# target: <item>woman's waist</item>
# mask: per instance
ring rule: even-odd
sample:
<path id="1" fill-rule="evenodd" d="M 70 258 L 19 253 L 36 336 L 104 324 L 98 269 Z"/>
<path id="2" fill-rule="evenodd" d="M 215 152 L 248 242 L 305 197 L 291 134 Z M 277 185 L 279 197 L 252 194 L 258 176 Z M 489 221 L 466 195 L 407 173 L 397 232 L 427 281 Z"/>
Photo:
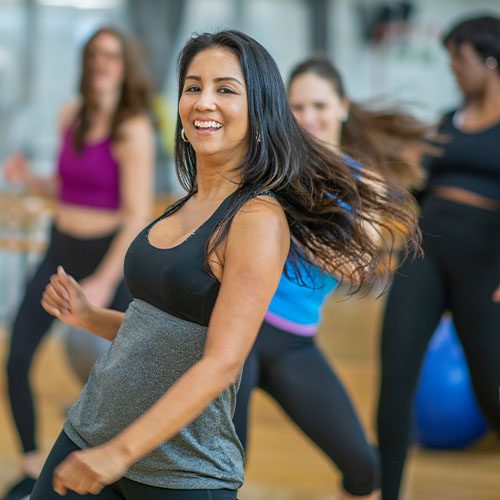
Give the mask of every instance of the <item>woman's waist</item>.
<path id="1" fill-rule="evenodd" d="M 424 248 L 433 242 L 437 244 L 441 241 L 452 242 L 463 249 L 469 246 L 476 249 L 483 244 L 490 245 L 493 240 L 497 240 L 500 233 L 500 209 L 493 206 L 487 208 L 477 201 L 474 193 L 465 191 L 465 193 L 455 193 L 454 190 L 443 189 L 436 192 L 432 189 L 422 201 L 420 224 L 424 239 Z"/>
<path id="2" fill-rule="evenodd" d="M 305 337 L 311 337 L 315 335 L 318 329 L 320 321 L 318 317 L 317 320 L 310 323 L 304 323 L 288 319 L 282 315 L 267 311 L 264 318 L 265 322 L 284 332 Z"/>
<path id="3" fill-rule="evenodd" d="M 444 199 L 465 205 L 471 206 L 497 212 L 500 211 L 500 200 L 496 200 L 474 191 L 461 187 L 450 185 L 446 185 L 434 185 L 430 186 L 429 191 L 430 196 Z"/>
<path id="4" fill-rule="evenodd" d="M 326 300 L 337 287 L 337 281 L 330 277 L 323 279 L 322 283 L 316 283 L 316 288 L 304 286 L 283 276 L 276 292 L 272 299 L 267 314 L 279 316 L 293 323 L 310 327 L 319 323 L 321 316 L 322 307 Z"/>
<path id="5" fill-rule="evenodd" d="M 69 203 L 59 202 L 56 208 L 54 216 L 55 220 L 55 225 L 59 231 L 72 236 L 80 238 L 89 238 L 104 236 L 116 232 L 123 223 L 121 210 L 110 210 L 70 204 Z"/>

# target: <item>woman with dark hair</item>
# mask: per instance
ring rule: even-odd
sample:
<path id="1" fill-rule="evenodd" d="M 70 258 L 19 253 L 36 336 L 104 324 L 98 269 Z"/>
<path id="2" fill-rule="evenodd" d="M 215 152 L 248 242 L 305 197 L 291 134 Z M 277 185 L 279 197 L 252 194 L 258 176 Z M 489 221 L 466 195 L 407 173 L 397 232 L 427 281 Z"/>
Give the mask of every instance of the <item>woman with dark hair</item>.
<path id="1" fill-rule="evenodd" d="M 364 105 L 350 99 L 346 93 L 344 84 L 339 72 L 331 62 L 323 57 L 312 57 L 295 66 L 290 75 L 288 89 L 290 103 L 296 119 L 309 133 L 336 151 L 340 151 L 384 176 L 388 181 L 397 183 L 410 190 L 419 189 L 423 185 L 424 173 L 420 165 L 420 154 L 430 146 L 423 143 L 423 139 L 429 132 L 429 127 L 402 110 L 381 105 Z"/>
<path id="2" fill-rule="evenodd" d="M 296 123 L 288 105 L 285 88 L 274 60 L 258 42 L 238 31 L 225 31 L 214 34 L 201 34 L 188 41 L 179 57 L 179 108 L 176 135 L 176 168 L 181 182 L 188 194 L 140 232 L 129 248 L 125 261 L 125 278 L 134 300 L 124 314 L 90 306 L 78 284 L 60 268 L 46 289 L 42 305 L 59 319 L 88 329 L 114 342 L 106 354 L 97 361 L 78 402 L 72 407 L 62 432 L 47 460 L 30 500 L 50 500 L 68 492 L 69 499 L 88 492 L 102 499 L 235 499 L 243 478 L 243 450 L 231 423 L 241 369 L 254 341 L 279 280 L 288 254 L 293 268 L 298 268 L 297 259 L 317 265 L 323 272 L 337 272 L 353 283 L 354 290 L 374 282 L 387 257 L 372 240 L 367 225 L 396 238 L 392 223 L 397 218 L 410 246 L 418 239 L 415 212 L 398 196 L 394 196 L 378 178 L 356 178 L 344 160 L 311 138 Z"/>
<path id="3" fill-rule="evenodd" d="M 30 492 L 40 471 L 42 462 L 36 437 L 36 422 L 29 373 L 33 356 L 53 321 L 53 317 L 42 309 L 40 302 L 47 281 L 60 263 L 81 281 L 89 301 L 98 306 L 105 306 L 124 311 L 130 300 L 123 278 L 123 258 L 129 243 L 150 216 L 153 190 L 154 144 L 149 84 L 142 74 L 133 45 L 119 31 L 107 27 L 98 30 L 84 46 L 79 101 L 64 106 L 60 114 L 61 141 L 56 172 L 51 178 L 42 178 L 31 171 L 24 157 L 20 153 L 7 160 L 4 174 L 9 181 L 24 183 L 29 192 L 49 196 L 56 196 L 55 219 L 47 252 L 29 284 L 13 325 L 7 364 L 8 393 L 13 417 L 23 450 L 22 468 L 24 476 L 6 495 L 7 500 L 22 498 Z"/>
<path id="4" fill-rule="evenodd" d="M 320 322 L 322 307 L 327 298 L 337 288 L 337 279 L 312 266 L 303 263 L 301 270 L 303 275 L 302 283 L 290 269 L 282 276 L 254 346 L 245 364 L 238 394 L 234 422 L 239 437 L 245 449 L 247 444 L 248 406 L 253 388 L 259 387 L 271 395 L 297 425 L 332 461 L 342 473 L 342 498 L 375 498 L 378 485 L 378 457 L 366 438 L 351 402 L 342 384 L 316 345 L 314 338 Z M 370 110 L 348 99 L 339 73 L 328 59 L 316 57 L 302 62 L 293 69 L 288 83 L 288 98 L 293 113 L 298 123 L 310 134 L 332 151 L 342 155 L 349 150 L 350 157 L 344 156 L 359 177 L 363 175 L 359 161 L 375 170 L 380 174 L 409 188 L 416 188 L 423 177 L 419 165 L 402 155 L 410 149 L 415 150 L 428 130 L 420 122 L 401 112 L 394 110 Z"/>
<path id="5" fill-rule="evenodd" d="M 451 57 L 451 68 L 465 100 L 459 108 L 444 115 L 438 133 L 445 138 L 442 154 L 430 162 L 428 185 L 422 203 L 421 224 L 425 257 L 412 263 L 406 263 L 397 274 L 388 298 L 382 330 L 381 349 L 381 385 L 378 412 L 378 431 L 382 465 L 382 491 L 384 500 L 397 500 L 410 437 L 412 402 L 422 361 L 429 341 L 445 310 L 451 311 L 458 335 L 466 355 L 477 400 L 494 429 L 500 432 L 500 407 L 498 397 L 500 381 L 500 305 L 492 300 L 500 275 L 499 241 L 500 181 L 500 166 L 498 146 L 500 141 L 500 18 L 480 17 L 458 23 L 442 40 Z"/>

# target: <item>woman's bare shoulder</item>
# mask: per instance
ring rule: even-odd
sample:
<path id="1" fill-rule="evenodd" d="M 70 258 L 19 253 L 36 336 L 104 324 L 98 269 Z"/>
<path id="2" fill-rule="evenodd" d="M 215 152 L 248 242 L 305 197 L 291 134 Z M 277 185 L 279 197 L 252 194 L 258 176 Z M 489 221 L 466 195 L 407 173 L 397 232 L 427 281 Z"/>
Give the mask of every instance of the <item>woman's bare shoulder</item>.
<path id="1" fill-rule="evenodd" d="M 79 111 L 81 106 L 81 102 L 75 99 L 75 100 L 67 102 L 63 104 L 59 111 L 58 120 L 59 129 L 63 132 L 74 122 Z"/>
<path id="2" fill-rule="evenodd" d="M 278 200 L 272 194 L 262 194 L 254 197 L 247 201 L 237 213 L 232 225 L 240 226 L 245 232 L 249 231 L 257 235 L 267 234 L 276 237 L 289 238 L 289 231 L 288 224 L 285 212 Z"/>

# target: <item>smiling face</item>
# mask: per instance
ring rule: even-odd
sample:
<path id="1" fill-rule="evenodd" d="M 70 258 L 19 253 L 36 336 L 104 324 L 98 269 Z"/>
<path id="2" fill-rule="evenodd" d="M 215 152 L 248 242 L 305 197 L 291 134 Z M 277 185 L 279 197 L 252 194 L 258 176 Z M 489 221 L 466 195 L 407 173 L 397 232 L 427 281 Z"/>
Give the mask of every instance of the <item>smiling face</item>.
<path id="1" fill-rule="evenodd" d="M 340 98 L 331 81 L 313 73 L 303 73 L 293 79 L 289 87 L 289 100 L 292 111 L 299 124 L 308 132 L 321 141 L 331 146 L 336 146 L 340 143 L 341 120 L 347 116 L 349 105 L 347 99 Z"/>
<path id="2" fill-rule="evenodd" d="M 486 83 L 492 72 L 486 65 L 484 61 L 471 44 L 466 42 L 459 45 L 454 45 L 450 43 L 447 46 L 450 57 L 450 66 L 455 76 L 457 82 L 465 96 L 473 96 L 483 93 Z"/>
<path id="3" fill-rule="evenodd" d="M 217 157 L 219 161 L 224 162 L 233 160 L 239 162 L 244 158 L 248 148 L 249 127 L 247 93 L 243 73 L 238 58 L 231 50 L 220 47 L 212 47 L 201 51 L 193 58 L 187 70 L 179 103 L 179 115 L 187 137 L 199 159 L 204 156 Z"/>
<path id="4" fill-rule="evenodd" d="M 103 32 L 97 35 L 90 43 L 87 50 L 85 61 L 89 84 L 94 92 L 99 93 L 117 91 L 121 87 L 124 77 L 125 70 L 123 58 L 123 52 L 120 40 L 111 33 Z"/>

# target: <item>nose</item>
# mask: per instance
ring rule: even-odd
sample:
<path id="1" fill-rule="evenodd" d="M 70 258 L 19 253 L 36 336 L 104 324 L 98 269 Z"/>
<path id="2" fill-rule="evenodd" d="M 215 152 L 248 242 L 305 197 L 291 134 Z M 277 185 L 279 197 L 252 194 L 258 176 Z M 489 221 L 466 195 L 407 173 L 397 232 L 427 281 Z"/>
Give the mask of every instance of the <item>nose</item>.
<path id="1" fill-rule="evenodd" d="M 96 56 L 91 57 L 88 64 L 91 69 L 95 71 L 96 70 L 100 70 L 105 69 L 107 65 L 107 61 L 104 60 L 102 56 L 98 55 L 94 55 Z"/>
<path id="2" fill-rule="evenodd" d="M 195 104 L 195 109 L 199 111 L 210 111 L 215 110 L 216 106 L 213 94 L 210 89 L 204 89 L 198 94 L 198 98 Z"/>
<path id="3" fill-rule="evenodd" d="M 298 120 L 301 125 L 305 128 L 311 127 L 311 126 L 315 124 L 316 118 L 316 114 L 312 108 L 308 107 L 302 110 L 300 118 Z"/>

